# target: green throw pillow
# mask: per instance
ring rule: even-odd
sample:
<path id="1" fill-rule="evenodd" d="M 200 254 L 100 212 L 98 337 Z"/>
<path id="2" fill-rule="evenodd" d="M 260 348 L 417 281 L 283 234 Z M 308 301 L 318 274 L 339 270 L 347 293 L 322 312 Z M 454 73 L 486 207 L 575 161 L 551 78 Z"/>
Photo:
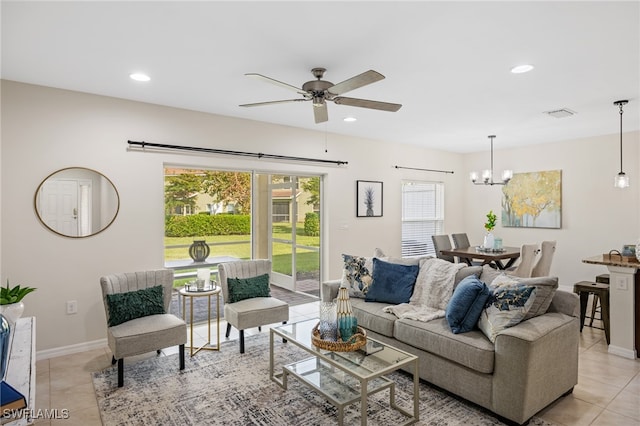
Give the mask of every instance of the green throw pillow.
<path id="1" fill-rule="evenodd" d="M 165 314 L 163 295 L 163 286 L 155 286 L 139 290 L 123 293 L 107 294 L 107 303 L 109 311 L 109 326 L 115 326 L 136 318 L 157 314 Z"/>
<path id="2" fill-rule="evenodd" d="M 270 297 L 269 274 L 264 274 L 259 276 L 248 278 L 228 278 L 227 281 L 229 297 L 228 303 L 234 303 L 243 300 L 258 297 Z"/>

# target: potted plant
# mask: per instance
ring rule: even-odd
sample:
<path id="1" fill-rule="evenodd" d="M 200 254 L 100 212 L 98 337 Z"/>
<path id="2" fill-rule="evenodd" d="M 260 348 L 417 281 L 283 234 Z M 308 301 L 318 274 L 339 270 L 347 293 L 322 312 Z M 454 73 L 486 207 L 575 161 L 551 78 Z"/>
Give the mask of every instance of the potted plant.
<path id="1" fill-rule="evenodd" d="M 483 248 L 487 249 L 493 249 L 495 241 L 492 232 L 496 225 L 497 216 L 496 216 L 491 209 L 486 216 L 487 220 L 484 226 L 487 232 L 484 238 Z"/>
<path id="2" fill-rule="evenodd" d="M 0 288 L 0 313 L 13 325 L 21 316 L 24 310 L 24 304 L 22 300 L 26 295 L 36 290 L 36 288 L 16 286 L 10 287 L 9 281 L 7 279 L 7 286 Z"/>

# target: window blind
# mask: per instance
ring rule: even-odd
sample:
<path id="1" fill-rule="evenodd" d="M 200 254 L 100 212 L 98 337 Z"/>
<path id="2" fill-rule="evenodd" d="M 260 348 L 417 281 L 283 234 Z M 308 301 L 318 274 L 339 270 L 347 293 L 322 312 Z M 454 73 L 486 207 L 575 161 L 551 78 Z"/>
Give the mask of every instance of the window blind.
<path id="1" fill-rule="evenodd" d="M 402 181 L 402 257 L 409 257 L 431 255 L 435 256 L 435 250 L 430 236 L 444 233 L 444 184 L 438 182 Z"/>

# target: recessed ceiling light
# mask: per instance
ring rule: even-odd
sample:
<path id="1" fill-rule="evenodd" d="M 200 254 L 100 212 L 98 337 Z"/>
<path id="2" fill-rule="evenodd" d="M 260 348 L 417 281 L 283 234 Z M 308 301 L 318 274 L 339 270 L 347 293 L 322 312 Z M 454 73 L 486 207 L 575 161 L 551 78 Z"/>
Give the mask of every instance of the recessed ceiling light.
<path id="1" fill-rule="evenodd" d="M 527 64 L 522 64 L 524 65 L 519 65 L 512 68 L 511 71 L 512 73 L 516 74 L 525 73 L 531 71 L 534 67 L 533 65 Z"/>
<path id="2" fill-rule="evenodd" d="M 348 122 L 354 122 L 358 120 L 354 117 L 352 117 L 348 116 L 350 117 L 345 117 L 343 120 L 343 121 Z"/>
<path id="3" fill-rule="evenodd" d="M 130 73 L 130 78 L 136 81 L 145 82 L 150 81 L 150 77 L 148 75 L 141 73 L 132 73 L 131 75 Z"/>

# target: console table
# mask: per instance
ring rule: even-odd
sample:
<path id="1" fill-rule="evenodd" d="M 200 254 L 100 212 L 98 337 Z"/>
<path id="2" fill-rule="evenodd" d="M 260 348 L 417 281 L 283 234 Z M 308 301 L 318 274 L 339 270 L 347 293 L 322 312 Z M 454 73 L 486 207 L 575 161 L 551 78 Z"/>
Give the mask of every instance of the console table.
<path id="1" fill-rule="evenodd" d="M 36 378 L 35 369 L 35 328 L 36 322 L 35 317 L 26 317 L 18 319 L 15 325 L 11 329 L 11 337 L 5 381 L 24 395 L 27 401 L 27 408 L 25 412 L 25 416 L 19 419 L 5 418 L 1 420 L 1 425 L 20 426 L 29 425 L 33 423 L 31 415 L 35 410 L 35 394 L 36 386 L 35 382 Z"/>

